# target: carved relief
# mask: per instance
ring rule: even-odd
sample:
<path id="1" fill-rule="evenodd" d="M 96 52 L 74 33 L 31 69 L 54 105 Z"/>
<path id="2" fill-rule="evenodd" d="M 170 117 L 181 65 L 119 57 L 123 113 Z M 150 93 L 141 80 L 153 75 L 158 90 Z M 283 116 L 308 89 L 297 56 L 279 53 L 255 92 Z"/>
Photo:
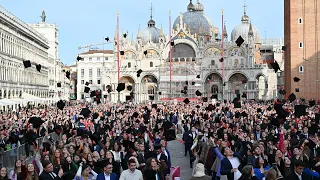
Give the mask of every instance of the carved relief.
<path id="1" fill-rule="evenodd" d="M 142 56 L 142 59 L 151 59 L 160 58 L 160 55 L 159 54 L 156 50 L 150 49 L 148 51 L 147 49 L 147 54 Z"/>
<path id="2" fill-rule="evenodd" d="M 134 52 L 130 51 L 127 51 L 123 54 L 125 55 L 121 55 L 121 59 L 136 59 L 136 54 Z"/>

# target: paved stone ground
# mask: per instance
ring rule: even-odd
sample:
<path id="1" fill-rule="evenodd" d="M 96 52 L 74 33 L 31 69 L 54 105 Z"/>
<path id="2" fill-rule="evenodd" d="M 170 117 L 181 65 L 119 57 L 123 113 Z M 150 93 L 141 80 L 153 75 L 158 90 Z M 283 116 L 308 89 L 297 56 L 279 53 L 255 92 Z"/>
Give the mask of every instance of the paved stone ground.
<path id="1" fill-rule="evenodd" d="M 192 170 L 190 167 L 189 158 L 189 154 L 188 156 L 184 156 L 184 145 L 181 141 L 181 135 L 178 134 L 177 136 L 177 140 L 168 142 L 168 148 L 171 156 L 171 160 L 172 166 L 180 166 L 181 174 L 181 180 L 190 180 L 191 178 Z"/>

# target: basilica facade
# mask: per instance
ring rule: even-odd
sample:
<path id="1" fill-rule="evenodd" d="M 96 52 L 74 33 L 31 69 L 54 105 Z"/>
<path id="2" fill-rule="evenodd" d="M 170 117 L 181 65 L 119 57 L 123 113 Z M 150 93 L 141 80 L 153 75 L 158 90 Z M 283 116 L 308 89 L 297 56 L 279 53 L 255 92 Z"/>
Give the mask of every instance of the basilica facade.
<path id="1" fill-rule="evenodd" d="M 152 16 L 148 22 L 145 29 L 138 28 L 137 37 L 131 37 L 120 34 L 119 43 L 117 38 L 114 39 L 114 60 L 111 66 L 104 67 L 102 85 L 104 94 L 112 101 L 118 101 L 118 94 L 116 90 L 118 84 L 117 71 L 117 58 L 118 50 L 117 45 L 120 44 L 120 82 L 125 83 L 127 87 L 120 94 L 120 101 L 131 100 L 138 102 L 149 100 L 166 100 L 172 98 L 193 98 L 197 97 L 195 93 L 197 90 L 201 92 L 203 97 L 232 100 L 236 97 L 240 98 L 255 99 L 272 99 L 277 97 L 277 75 L 262 59 L 260 55 L 261 42 L 259 33 L 256 27 L 252 25 L 245 9 L 239 25 L 234 28 L 229 35 L 225 26 L 221 32 L 204 13 L 204 7 L 199 0 L 194 4 L 191 0 L 187 7 L 187 11 L 181 14 L 175 20 L 172 27 L 171 38 L 165 34 L 163 29 L 156 26 L 156 23 Z M 244 39 L 244 43 L 239 47 L 235 42 L 240 36 Z M 142 70 L 141 76 L 137 76 L 137 70 Z M 170 72 L 170 59 L 172 59 L 172 69 Z M 106 87 L 109 87 L 112 91 L 108 93 Z"/>

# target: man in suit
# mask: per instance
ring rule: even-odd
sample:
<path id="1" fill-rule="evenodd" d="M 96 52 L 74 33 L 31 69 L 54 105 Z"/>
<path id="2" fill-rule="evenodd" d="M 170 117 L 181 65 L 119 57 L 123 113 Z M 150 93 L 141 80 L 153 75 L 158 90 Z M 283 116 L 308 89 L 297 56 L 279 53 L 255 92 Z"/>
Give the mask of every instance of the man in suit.
<path id="1" fill-rule="evenodd" d="M 39 180 L 61 180 L 61 178 L 63 175 L 64 174 L 62 168 L 61 170 L 61 167 L 59 171 L 57 175 L 56 172 L 53 172 L 53 165 L 50 161 L 46 160 L 45 160 L 42 162 L 43 170 L 39 177 Z"/>
<path id="2" fill-rule="evenodd" d="M 96 180 L 118 180 L 118 178 L 116 174 L 114 173 L 112 173 L 113 166 L 112 163 L 108 162 L 106 162 L 106 164 L 104 166 L 104 172 L 99 174 L 100 175 L 98 175 Z"/>
<path id="3" fill-rule="evenodd" d="M 239 169 L 243 169 L 241 167 L 241 158 L 238 156 L 233 154 L 235 153 L 228 147 L 226 147 L 221 150 L 221 154 L 222 154 L 226 157 L 221 161 L 220 174 L 222 175 L 226 175 L 228 180 L 230 180 L 239 179 L 241 176 L 242 175 Z"/>
<path id="4" fill-rule="evenodd" d="M 288 175 L 285 179 L 288 180 L 309 180 L 310 178 L 309 176 L 303 173 L 303 170 L 305 166 L 304 162 L 300 160 L 296 160 L 294 164 L 294 171 Z"/>

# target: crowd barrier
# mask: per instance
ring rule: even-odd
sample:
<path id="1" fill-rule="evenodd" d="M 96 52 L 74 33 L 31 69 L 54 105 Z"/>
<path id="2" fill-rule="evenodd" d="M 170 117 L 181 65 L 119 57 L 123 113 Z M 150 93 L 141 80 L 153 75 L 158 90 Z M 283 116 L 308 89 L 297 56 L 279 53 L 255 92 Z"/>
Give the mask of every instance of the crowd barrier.
<path id="1" fill-rule="evenodd" d="M 21 156 L 26 156 L 26 144 L 21 144 L 23 145 L 17 144 L 13 144 L 10 150 L 5 151 L 0 153 L 0 167 L 5 167 L 9 169 L 10 169 L 14 168 L 16 160 L 20 159 Z M 60 139 L 59 135 L 58 135 L 54 132 L 49 134 L 51 138 L 55 141 L 59 141 Z M 36 141 L 39 147 L 44 141 L 48 141 L 46 137 L 41 137 L 36 140 Z M 29 156 L 34 155 L 34 151 L 31 150 L 34 148 L 30 147 L 31 151 L 30 150 Z"/>
<path id="2" fill-rule="evenodd" d="M 172 167 L 171 169 L 170 178 L 168 179 L 173 180 L 180 180 L 180 167 L 179 166 L 177 167 Z"/>

